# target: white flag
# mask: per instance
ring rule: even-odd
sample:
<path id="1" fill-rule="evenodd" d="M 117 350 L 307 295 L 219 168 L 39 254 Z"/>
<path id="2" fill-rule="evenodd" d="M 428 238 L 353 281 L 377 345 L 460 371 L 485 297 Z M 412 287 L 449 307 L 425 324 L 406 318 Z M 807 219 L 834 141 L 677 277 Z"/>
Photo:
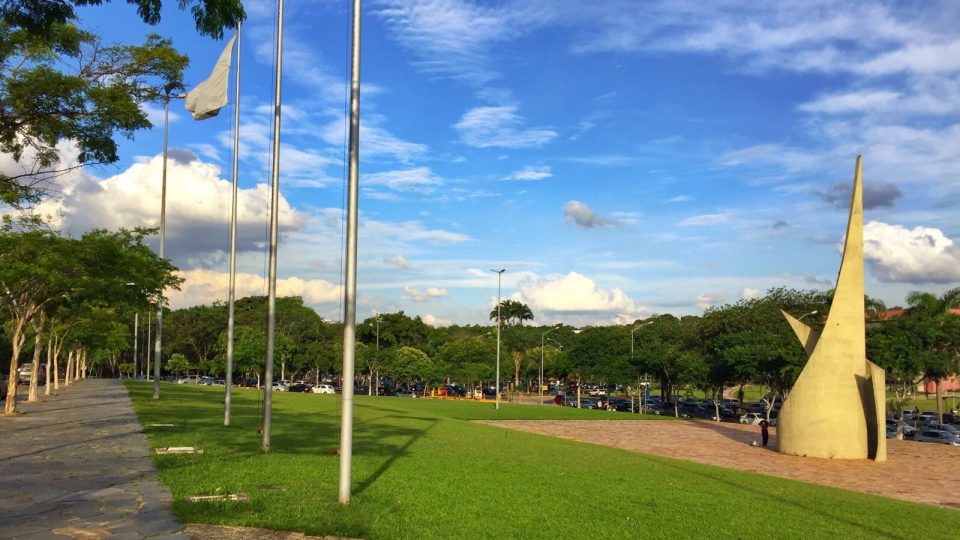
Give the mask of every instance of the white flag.
<path id="1" fill-rule="evenodd" d="M 185 102 L 186 109 L 191 112 L 195 120 L 202 120 L 216 116 L 221 108 L 227 104 L 228 78 L 232 56 L 232 50 L 236 35 L 234 35 L 228 42 L 220 56 L 209 77 L 198 85 L 186 95 Z"/>

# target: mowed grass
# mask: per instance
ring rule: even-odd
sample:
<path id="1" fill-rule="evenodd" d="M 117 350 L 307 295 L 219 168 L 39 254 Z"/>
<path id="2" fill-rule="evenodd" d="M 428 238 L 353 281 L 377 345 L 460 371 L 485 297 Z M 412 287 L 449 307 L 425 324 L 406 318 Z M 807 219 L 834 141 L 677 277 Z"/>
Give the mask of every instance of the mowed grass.
<path id="1" fill-rule="evenodd" d="M 340 396 L 274 393 L 272 453 L 262 454 L 257 433 L 260 393 L 246 390 L 235 391 L 233 425 L 223 428 L 222 389 L 162 384 L 162 400 L 153 401 L 149 384 L 130 382 L 128 386 L 152 447 L 195 446 L 204 449 L 203 455 L 154 456 L 163 481 L 173 491 L 175 512 L 182 522 L 243 525 L 316 534 L 368 538 L 648 538 L 760 538 L 911 538 L 921 531 L 924 538 L 956 538 L 960 525 L 960 512 L 775 478 L 508 430 L 471 422 L 478 419 L 637 418 L 633 415 L 555 407 L 505 404 L 496 412 L 491 404 L 399 398 L 356 397 L 352 504 L 342 507 L 337 500 Z M 248 493 L 250 503 L 189 503 L 184 500 L 189 495 Z M 154 423 L 175 423 L 177 428 L 150 427 Z"/>

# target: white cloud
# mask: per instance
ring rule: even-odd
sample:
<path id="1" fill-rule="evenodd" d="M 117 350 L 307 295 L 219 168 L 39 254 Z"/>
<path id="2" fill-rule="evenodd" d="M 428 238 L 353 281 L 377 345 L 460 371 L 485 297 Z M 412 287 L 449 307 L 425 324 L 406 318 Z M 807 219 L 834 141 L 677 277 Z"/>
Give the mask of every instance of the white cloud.
<path id="1" fill-rule="evenodd" d="M 696 301 L 696 305 L 701 309 L 705 310 L 711 307 L 721 304 L 726 301 L 727 296 L 721 292 L 705 293 L 707 292 L 698 294 Z"/>
<path id="2" fill-rule="evenodd" d="M 431 314 L 424 314 L 421 318 L 424 323 L 430 326 L 439 328 L 449 326 L 453 324 L 451 321 L 437 317 Z"/>
<path id="3" fill-rule="evenodd" d="M 497 78 L 499 74 L 491 65 L 487 56 L 492 45 L 512 37 L 516 34 L 514 23 L 507 18 L 509 12 L 458 0 L 380 0 L 378 9 L 373 12 L 382 19 L 394 38 L 412 53 L 416 59 L 414 64 L 419 70 L 435 76 L 459 79 L 474 84 L 482 84 Z"/>
<path id="4" fill-rule="evenodd" d="M 414 302 L 426 302 L 432 298 L 443 297 L 449 295 L 446 289 L 435 287 L 428 287 L 425 292 L 408 285 L 403 285 L 403 291 L 406 298 Z"/>
<path id="5" fill-rule="evenodd" d="M 891 282 L 932 283 L 960 282 L 960 248 L 939 229 L 919 226 L 911 229 L 898 225 L 892 225 L 877 221 L 870 221 L 864 227 L 864 257 L 880 280 Z"/>
<path id="6" fill-rule="evenodd" d="M 383 128 L 377 125 L 377 117 L 371 116 L 366 118 L 360 129 L 360 136 L 362 143 L 362 155 L 366 157 L 381 156 L 390 156 L 404 163 L 421 157 L 429 150 L 426 145 L 410 142 L 396 137 Z M 319 135 L 324 142 L 334 146 L 339 147 L 343 145 L 347 126 L 342 116 L 329 122 L 320 131 Z"/>
<path id="7" fill-rule="evenodd" d="M 363 175 L 363 182 L 367 185 L 384 185 L 394 190 L 403 192 L 407 191 L 424 192 L 432 191 L 432 186 L 437 186 L 443 183 L 442 179 L 431 171 L 430 167 L 417 167 L 419 168 L 372 173 Z"/>
<path id="8" fill-rule="evenodd" d="M 37 209 L 43 215 L 51 215 L 53 227 L 76 235 L 96 227 L 110 229 L 159 226 L 160 210 L 162 156 L 154 156 L 131 166 L 123 172 L 102 180 L 84 174 L 61 178 L 62 198 L 45 200 Z M 221 178 L 221 169 L 217 166 L 203 162 L 190 152 L 182 149 L 171 149 L 168 156 L 166 226 L 166 255 L 181 264 L 186 257 L 210 257 L 211 253 L 224 252 L 228 249 L 232 183 Z M 265 240 L 264 229 L 269 217 L 270 190 L 265 183 L 252 188 L 238 190 L 238 251 L 260 251 Z M 300 228 L 307 216 L 292 208 L 282 195 L 279 202 L 279 222 L 281 234 Z"/>
<path id="9" fill-rule="evenodd" d="M 744 288 L 741 292 L 741 298 L 748 300 L 757 299 L 762 297 L 763 293 L 760 289 L 754 288 Z"/>
<path id="10" fill-rule="evenodd" d="M 870 111 L 895 101 L 900 97 L 900 93 L 884 90 L 863 90 L 859 91 L 847 92 L 824 95 L 812 101 L 800 105 L 799 109 L 806 112 L 819 112 L 833 114 Z"/>
<path id="11" fill-rule="evenodd" d="M 719 214 L 708 214 L 693 216 L 683 220 L 677 225 L 682 226 L 696 226 L 713 225 L 729 221 L 730 215 L 726 213 L 721 213 Z"/>
<path id="12" fill-rule="evenodd" d="M 626 223 L 622 220 L 607 218 L 599 215 L 584 202 L 572 200 L 564 204 L 564 214 L 569 222 L 577 227 L 586 229 L 619 226 Z"/>
<path id="13" fill-rule="evenodd" d="M 222 272 L 204 269 L 194 269 L 179 273 L 185 279 L 180 291 L 171 291 L 169 295 L 172 308 L 178 308 L 227 300 L 229 274 Z M 277 296 L 302 296 L 307 304 L 320 304 L 337 302 L 342 299 L 342 288 L 325 280 L 317 279 L 307 280 L 297 277 L 277 279 Z M 240 272 L 236 273 L 236 297 L 262 295 L 266 294 L 266 282 L 263 276 Z"/>
<path id="14" fill-rule="evenodd" d="M 687 202 L 691 200 L 692 200 L 690 196 L 682 195 L 678 196 L 676 196 L 666 200 L 665 202 L 670 203 Z"/>
<path id="15" fill-rule="evenodd" d="M 383 262 L 389 265 L 398 267 L 398 268 L 406 270 L 412 267 L 403 255 L 397 255 L 393 257 L 384 257 Z"/>
<path id="16" fill-rule="evenodd" d="M 534 181 L 552 177 L 551 167 L 546 165 L 529 165 L 521 169 L 510 174 L 507 178 L 509 180 L 530 181 Z"/>
<path id="17" fill-rule="evenodd" d="M 629 319 L 643 312 L 629 296 L 619 288 L 607 290 L 602 289 L 591 279 L 575 271 L 566 275 L 548 279 L 525 277 L 517 283 L 518 292 L 512 294 L 511 298 L 529 305 L 535 314 L 542 312 L 551 318 L 563 316 L 565 320 L 573 320 L 569 317 L 580 315 L 595 318 L 599 316 L 610 320 Z"/>
<path id="18" fill-rule="evenodd" d="M 855 71 L 870 75 L 884 75 L 892 73 L 905 72 L 922 73 L 955 72 L 960 70 L 960 39 L 947 43 L 915 44 L 909 44 L 900 49 L 882 54 L 856 67 Z"/>
<path id="19" fill-rule="evenodd" d="M 525 129 L 521 127 L 526 119 L 516 114 L 516 106 L 485 106 L 474 108 L 466 112 L 453 127 L 459 132 L 462 141 L 468 145 L 479 148 L 499 147 L 508 148 L 527 148 L 544 146 L 558 135 L 555 131 L 544 128 L 535 128 Z"/>

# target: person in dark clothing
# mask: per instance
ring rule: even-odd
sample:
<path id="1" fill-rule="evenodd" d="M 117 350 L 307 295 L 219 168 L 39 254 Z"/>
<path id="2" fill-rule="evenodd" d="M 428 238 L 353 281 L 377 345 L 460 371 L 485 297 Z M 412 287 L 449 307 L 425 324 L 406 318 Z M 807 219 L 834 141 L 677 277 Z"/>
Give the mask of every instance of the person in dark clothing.
<path id="1" fill-rule="evenodd" d="M 765 448 L 768 444 L 769 434 L 769 424 L 767 420 L 762 420 L 760 423 L 762 439 L 762 444 Z"/>

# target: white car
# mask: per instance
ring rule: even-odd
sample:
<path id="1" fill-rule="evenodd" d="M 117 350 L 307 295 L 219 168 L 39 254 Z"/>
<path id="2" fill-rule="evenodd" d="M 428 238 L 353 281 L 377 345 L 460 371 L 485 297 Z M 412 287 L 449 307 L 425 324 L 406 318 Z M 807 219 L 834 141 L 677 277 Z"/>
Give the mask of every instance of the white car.
<path id="1" fill-rule="evenodd" d="M 764 413 L 746 413 L 740 417 L 740 423 L 742 424 L 757 425 L 766 418 Z"/>
<path id="2" fill-rule="evenodd" d="M 312 393 L 325 394 L 336 394 L 335 390 L 333 386 L 328 384 L 320 384 L 312 387 Z"/>
<path id="3" fill-rule="evenodd" d="M 273 383 L 272 388 L 273 391 L 278 391 L 283 392 L 287 391 L 287 387 L 282 381 L 278 381 Z"/>

